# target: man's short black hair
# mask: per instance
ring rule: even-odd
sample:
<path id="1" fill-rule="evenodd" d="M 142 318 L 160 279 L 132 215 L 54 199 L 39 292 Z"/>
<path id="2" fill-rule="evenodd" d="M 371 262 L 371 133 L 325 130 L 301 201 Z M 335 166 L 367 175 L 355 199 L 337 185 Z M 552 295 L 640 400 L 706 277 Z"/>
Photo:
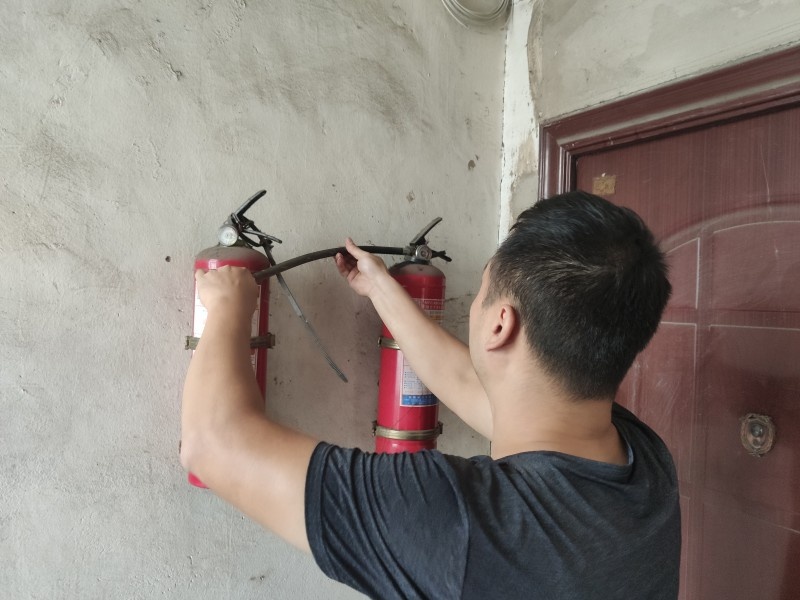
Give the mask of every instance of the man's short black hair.
<path id="1" fill-rule="evenodd" d="M 518 312 L 530 346 L 548 373 L 555 377 L 568 393 L 576 399 L 613 397 L 638 353 L 645 348 L 655 332 L 671 291 L 665 260 L 650 231 L 635 212 L 594 195 L 578 191 L 556 196 L 540 201 L 522 213 L 489 264 L 490 276 L 487 301 L 507 295 Z"/>

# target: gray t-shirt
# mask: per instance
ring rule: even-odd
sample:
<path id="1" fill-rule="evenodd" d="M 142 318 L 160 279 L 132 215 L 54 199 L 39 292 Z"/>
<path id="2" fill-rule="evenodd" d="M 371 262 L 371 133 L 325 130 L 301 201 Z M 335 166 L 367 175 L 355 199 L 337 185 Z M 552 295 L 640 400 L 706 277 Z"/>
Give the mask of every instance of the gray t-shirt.
<path id="1" fill-rule="evenodd" d="M 680 518 L 677 479 L 671 456 L 658 436 L 623 407 L 614 405 L 613 422 L 628 446 L 629 464 L 618 466 L 547 451 L 527 452 L 497 460 L 482 456 L 467 459 L 430 451 L 407 454 L 372 454 L 322 443 L 315 450 L 309 466 L 305 500 L 307 532 L 314 559 L 326 575 L 379 600 L 397 598 L 466 599 L 673 600 L 677 598 L 680 549 Z"/>

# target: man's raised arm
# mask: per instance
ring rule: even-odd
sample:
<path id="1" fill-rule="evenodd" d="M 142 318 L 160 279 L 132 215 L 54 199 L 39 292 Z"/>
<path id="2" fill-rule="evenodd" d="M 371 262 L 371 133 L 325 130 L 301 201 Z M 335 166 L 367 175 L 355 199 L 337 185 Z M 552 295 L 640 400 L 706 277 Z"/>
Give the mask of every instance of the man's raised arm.
<path id="1" fill-rule="evenodd" d="M 487 396 L 472 365 L 468 346 L 463 343 L 435 323 L 423 312 L 402 287 L 390 274 L 381 259 L 359 248 L 349 237 L 345 243 L 350 256 L 339 254 L 335 257 L 337 267 L 355 292 L 370 299 L 379 315 L 415 371 L 428 388 L 459 417 L 480 434 L 490 439 L 492 435 L 492 418 Z"/>
<path id="2" fill-rule="evenodd" d="M 208 312 L 208 321 L 188 370 L 183 394 L 181 462 L 218 495 L 301 549 L 309 550 L 305 524 L 304 493 L 309 460 L 318 441 L 273 422 L 265 417 L 261 394 L 251 367 L 249 342 L 251 318 L 256 305 L 257 285 L 248 269 L 225 267 L 213 271 L 196 273 L 200 297 Z"/>

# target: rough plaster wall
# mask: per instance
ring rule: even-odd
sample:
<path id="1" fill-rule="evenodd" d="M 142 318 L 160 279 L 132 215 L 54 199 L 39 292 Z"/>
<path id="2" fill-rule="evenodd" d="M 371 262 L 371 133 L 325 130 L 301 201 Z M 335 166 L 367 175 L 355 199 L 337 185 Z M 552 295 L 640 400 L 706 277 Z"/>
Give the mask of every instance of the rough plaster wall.
<path id="1" fill-rule="evenodd" d="M 530 84 L 533 68 L 528 55 L 529 31 L 535 14 L 540 14 L 538 0 L 516 0 L 507 29 L 504 94 L 502 172 L 501 176 L 499 242 L 504 240 L 511 226 L 520 212 L 535 202 L 538 196 L 538 122 L 535 116 Z"/>
<path id="2" fill-rule="evenodd" d="M 515 22 L 509 30 L 506 66 L 503 163 L 500 234 L 502 239 L 505 228 L 538 195 L 538 123 L 705 72 L 724 65 L 800 42 L 800 2 L 790 0 L 515 0 Z M 528 44 L 522 43 L 517 33 L 528 19 Z M 530 89 L 519 89 L 519 79 L 527 69 Z"/>
<path id="3" fill-rule="evenodd" d="M 209 494 L 188 487 L 177 460 L 180 388 L 189 358 L 181 343 L 190 328 L 193 253 L 213 243 L 217 225 L 245 198 L 263 186 L 269 193 L 249 214 L 264 230 L 285 240 L 275 251 L 278 260 L 339 243 L 347 233 L 359 241 L 400 245 L 434 216 L 446 217 L 430 237 L 435 248 L 446 248 L 456 261 L 444 267 L 448 277 L 447 326 L 463 337 L 476 276 L 497 241 L 504 33 L 476 34 L 453 22 L 437 1 L 409 0 L 263 2 L 196 0 L 185 3 L 39 0 L 0 3 L 0 411 L 0 589 L 6 598 L 352 598 L 355 594 L 321 575 L 311 560 L 241 517 Z M 269 410 L 283 422 L 334 442 L 370 448 L 376 398 L 378 321 L 367 302 L 353 296 L 328 261 L 287 273 L 287 281 L 352 383 L 341 384 L 318 355 L 277 287 L 273 285 L 272 326 L 279 344 L 270 355 Z M 447 416 L 441 449 L 469 455 L 487 451 L 487 443 Z"/>
<path id="4" fill-rule="evenodd" d="M 545 120 L 706 71 L 722 65 L 800 41 L 800 2 L 792 0 L 543 0 L 540 33 L 532 26 L 531 49 L 540 55 L 541 70 L 537 71 L 531 83 L 538 117 Z"/>

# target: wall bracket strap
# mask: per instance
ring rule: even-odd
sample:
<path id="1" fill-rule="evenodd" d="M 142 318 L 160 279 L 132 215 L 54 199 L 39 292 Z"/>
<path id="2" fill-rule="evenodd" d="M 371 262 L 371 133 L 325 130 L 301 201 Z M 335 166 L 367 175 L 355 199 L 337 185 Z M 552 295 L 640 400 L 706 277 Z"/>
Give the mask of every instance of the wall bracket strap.
<path id="1" fill-rule="evenodd" d="M 373 437 L 381 437 L 389 439 L 408 441 L 424 441 L 436 439 L 443 431 L 443 426 L 442 422 L 438 422 L 436 427 L 432 429 L 422 430 L 398 430 L 385 427 L 379 425 L 374 420 L 372 428 Z"/>
<path id="2" fill-rule="evenodd" d="M 381 336 L 379 339 L 379 346 L 383 348 L 398 350 L 402 350 L 394 339 Z"/>
<path id="3" fill-rule="evenodd" d="M 254 337 L 250 338 L 250 349 L 265 348 L 274 348 L 276 340 L 275 335 L 271 333 L 267 333 L 266 335 Z M 186 336 L 185 341 L 185 349 L 195 350 L 200 338 L 191 336 Z"/>

